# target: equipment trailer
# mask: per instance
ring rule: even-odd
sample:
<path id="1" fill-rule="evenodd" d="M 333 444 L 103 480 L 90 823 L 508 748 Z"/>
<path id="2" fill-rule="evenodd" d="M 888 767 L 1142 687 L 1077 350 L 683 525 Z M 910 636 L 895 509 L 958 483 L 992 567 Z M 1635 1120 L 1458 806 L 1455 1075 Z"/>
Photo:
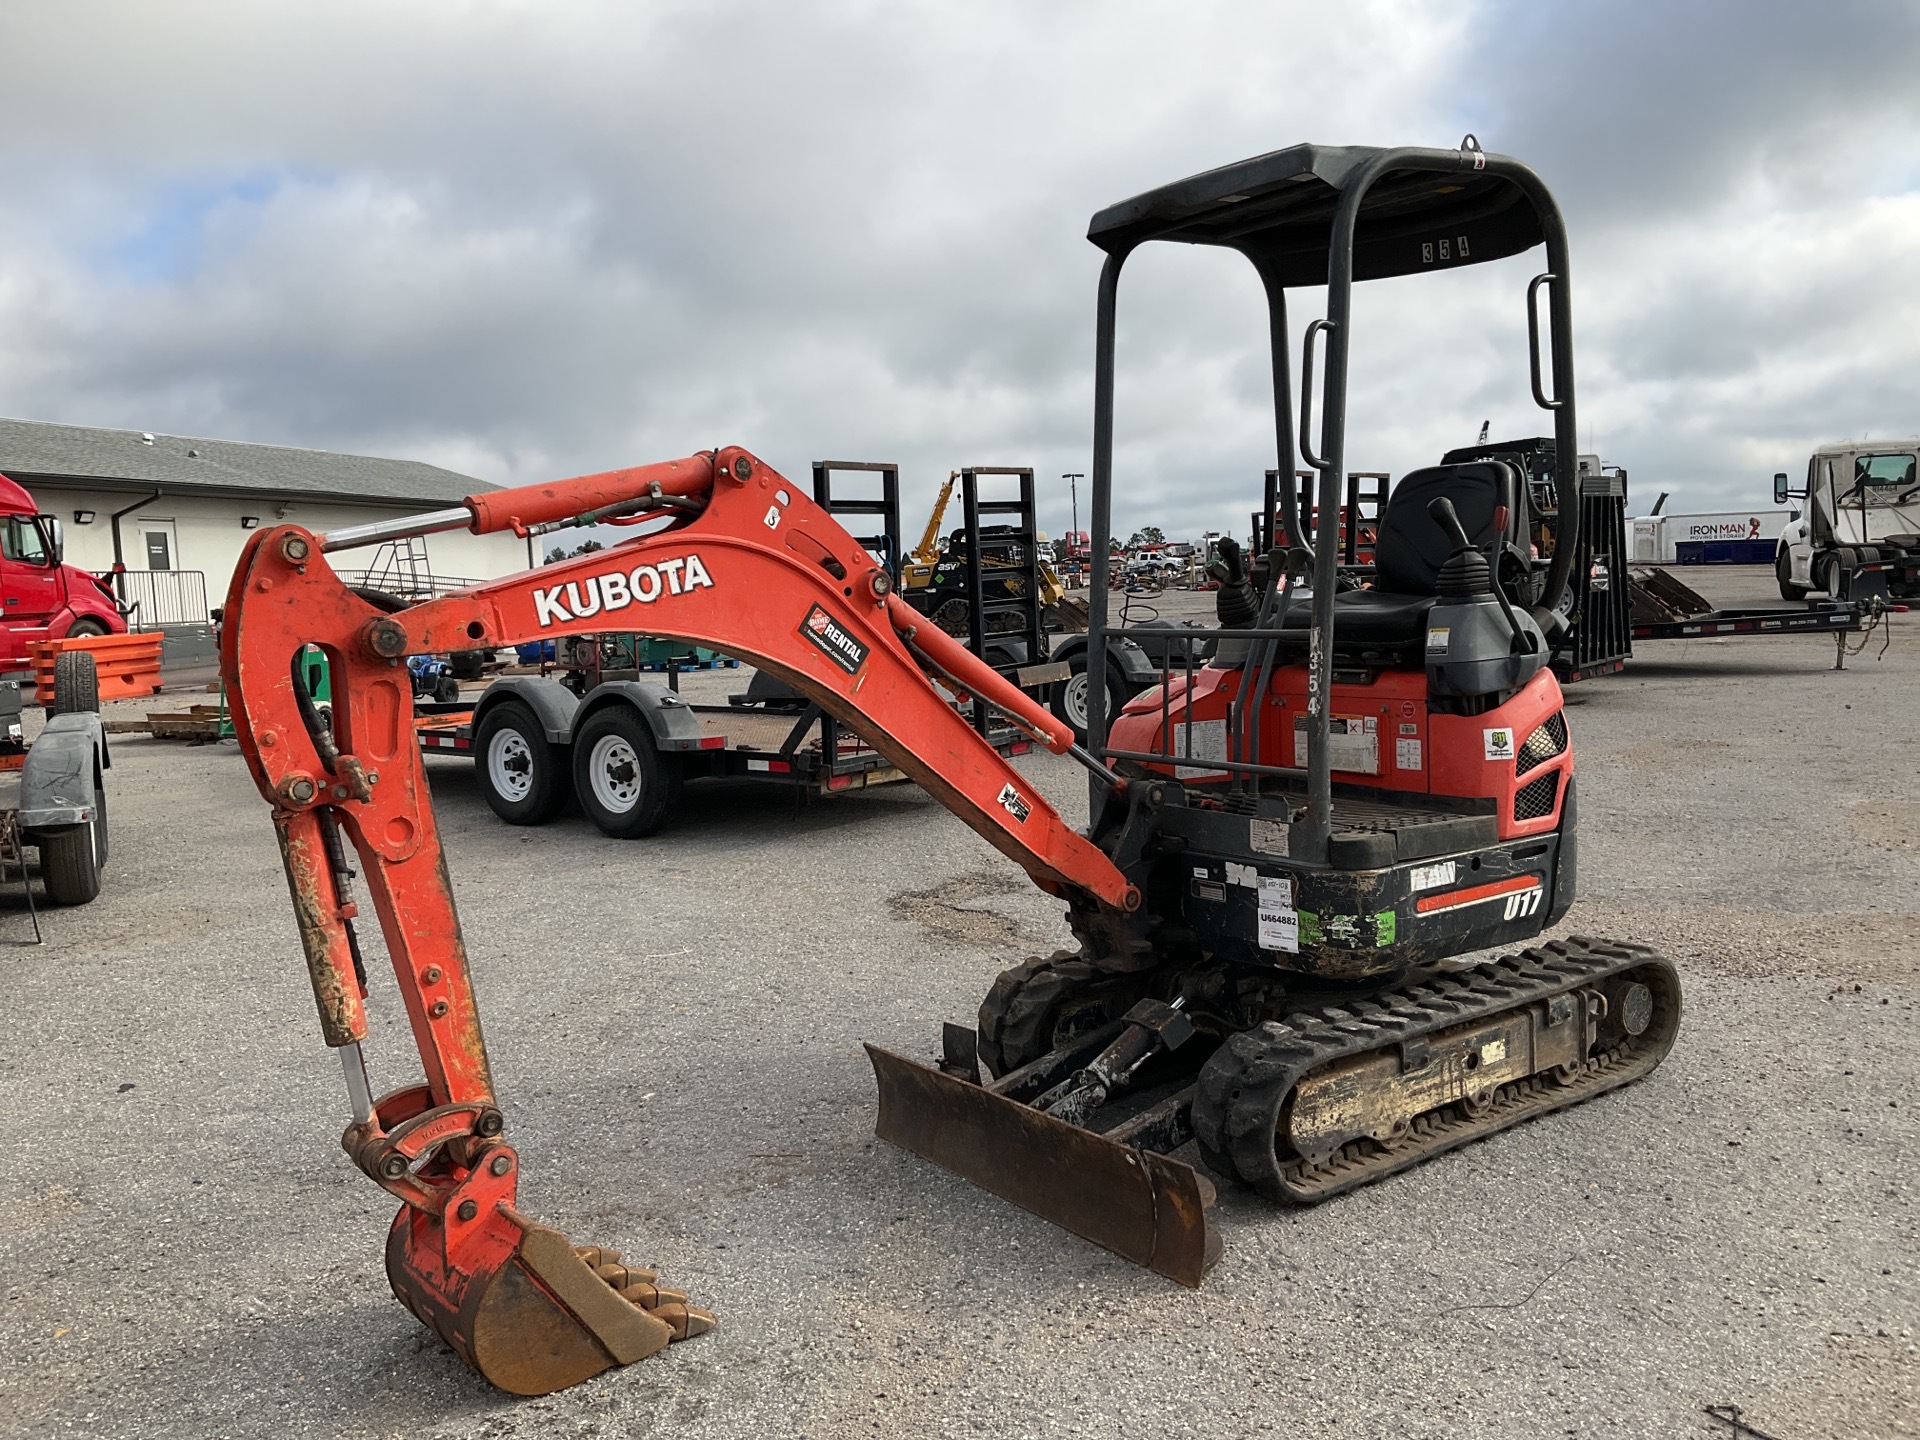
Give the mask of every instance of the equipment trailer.
<path id="1" fill-rule="evenodd" d="M 1836 636 L 1836 669 L 1845 661 L 1844 634 L 1859 632 L 1877 611 L 1872 597 L 1808 601 L 1792 606 L 1717 608 L 1662 567 L 1628 564 L 1626 540 L 1627 471 L 1590 456 L 1577 457 L 1580 518 L 1573 542 L 1576 554 L 1570 587 L 1561 607 L 1568 623 L 1554 650 L 1553 669 L 1564 683 L 1622 671 L 1632 656 L 1632 641 L 1817 633 Z M 1500 460 L 1521 468 L 1534 495 L 1550 498 L 1555 489 L 1556 444 L 1548 437 L 1480 444 L 1447 452 L 1445 464 Z M 1533 547 L 1543 556 L 1552 556 L 1558 544 L 1558 505 L 1549 498 L 1537 505 Z"/>
<path id="2" fill-rule="evenodd" d="M 804 701 L 791 711 L 738 704 L 692 704 L 677 693 L 677 673 L 670 672 L 667 687 L 641 678 L 636 671 L 601 667 L 605 650 L 631 637 L 590 634 L 562 640 L 587 656 L 565 679 L 518 675 L 497 680 L 472 704 L 416 703 L 416 735 L 423 754 L 470 756 L 485 803 L 505 822 L 523 825 L 543 824 L 559 813 L 569 796 L 603 833 L 618 839 L 651 835 L 671 816 L 686 782 L 712 777 L 753 780 L 824 796 L 909 779 L 882 754 L 814 703 Z M 1002 755 L 1025 755 L 1033 744 L 1023 732 L 995 723 L 987 738 Z"/>
<path id="3" fill-rule="evenodd" d="M 471 496 L 457 508 L 322 536 L 282 523 L 251 536 L 230 587 L 221 651 L 240 746 L 278 832 L 325 1041 L 340 1052 L 353 1119 L 342 1142 L 363 1173 L 402 1202 L 387 1237 L 387 1276 L 401 1302 L 491 1382 L 521 1394 L 552 1391 L 711 1327 L 713 1318 L 596 1247 L 577 1247 L 516 1209 L 519 1156 L 505 1138 L 453 895 L 415 740 L 405 655 L 595 632 L 631 610 L 634 629 L 749 659 L 845 722 L 1064 905 L 1080 951 L 1008 969 L 981 1004 L 979 1031 L 948 1027 L 940 1070 L 869 1047 L 880 1091 L 879 1132 L 1159 1272 L 1195 1284 L 1220 1246 L 1206 1219 L 1212 1184 L 1168 1151 L 1192 1137 L 1209 1167 L 1281 1200 L 1317 1200 L 1643 1076 L 1662 1060 L 1680 1020 L 1673 967 L 1644 946 L 1575 939 L 1443 975 L 1448 958 L 1536 939 L 1574 900 L 1577 845 L 1572 741 L 1548 658 L 1578 519 L 1532 595 L 1509 599 L 1496 563 L 1527 533 L 1522 475 L 1502 462 L 1433 467 L 1405 478 L 1380 518 L 1374 590 L 1335 592 L 1352 281 L 1499 259 L 1545 242 L 1550 306 L 1551 396 L 1534 346 L 1534 396 L 1553 413 L 1560 474 L 1572 476 L 1575 432 L 1567 241 L 1557 207 L 1534 173 L 1467 140 L 1458 151 L 1298 146 L 1194 177 L 1100 213 L 1090 236 L 1105 251 L 1096 346 L 1092 653 L 1135 632 L 1107 624 L 1116 288 L 1125 256 L 1148 239 L 1241 249 L 1267 285 L 1281 473 L 1294 469 L 1284 306 L 1286 288 L 1327 284 L 1329 313 L 1305 334 L 1327 339 L 1319 455 L 1304 413 L 1299 446 L 1321 478 L 1314 544 L 1269 554 L 1251 575 L 1224 548 L 1216 649 L 1107 721 L 1104 687 L 1090 687 L 1092 754 L 1055 716 L 902 601 L 888 569 L 799 488 L 738 446 L 626 470 Z M 340 583 L 328 554 L 409 534 L 504 531 L 644 518 L 666 525 L 604 550 L 387 614 Z M 368 1074 L 367 980 L 354 925 L 356 875 L 370 891 L 424 1075 L 377 1099 Z M 958 689 L 1089 770 L 1092 825 L 1080 833 L 952 705 Z M 290 667 L 304 644 L 320 643 L 333 665 L 333 724 L 323 724 Z"/>
<path id="4" fill-rule="evenodd" d="M 902 587 L 903 597 L 1022 689 L 1043 692 L 1054 715 L 1073 730 L 1077 743 L 1086 743 L 1091 666 L 1088 636 L 1083 627 L 1050 637 L 1050 617 L 1057 614 L 1058 585 L 1040 554 L 1034 471 L 1029 467 L 977 467 L 957 470 L 965 524 L 954 531 L 919 587 Z M 1111 646 L 1105 667 L 1105 689 L 1110 710 L 1163 681 L 1177 654 L 1191 648 L 1197 660 L 1210 653 L 1177 639 L 1184 626 L 1154 621 L 1150 639 Z M 1013 480 L 1013 497 L 983 495 L 983 479 Z M 981 516 L 1009 516 L 1009 524 L 982 526 Z"/>
<path id="5" fill-rule="evenodd" d="M 602 832 L 617 839 L 652 835 L 671 815 L 686 781 L 707 778 L 749 779 L 822 796 L 908 780 L 908 776 L 818 704 L 759 672 L 727 706 L 691 703 L 679 695 L 679 668 L 668 661 L 665 685 L 644 677 L 639 636 L 621 631 L 567 635 L 554 642 L 559 677 L 513 676 L 497 680 L 473 703 L 416 704 L 416 734 L 423 755 L 471 756 L 482 795 L 497 816 L 511 824 L 536 825 L 554 818 L 570 796 Z M 819 461 L 812 466 L 815 502 L 835 517 L 873 517 L 879 528 L 855 538 L 890 575 L 901 568 L 897 466 L 879 462 Z M 1033 745 L 1023 732 L 996 721 L 982 731 L 1002 756 L 1025 755 Z M 871 476 L 879 482 L 879 494 L 834 495 L 834 478 L 850 474 Z"/>
<path id="6" fill-rule="evenodd" d="M 1718 608 L 1663 568 L 1636 565 L 1628 568 L 1633 602 L 1632 633 L 1634 640 L 1685 639 L 1742 635 L 1819 633 L 1840 636 L 1861 631 L 1874 606 L 1860 600 L 1810 601 L 1791 607 L 1773 606 Z"/>

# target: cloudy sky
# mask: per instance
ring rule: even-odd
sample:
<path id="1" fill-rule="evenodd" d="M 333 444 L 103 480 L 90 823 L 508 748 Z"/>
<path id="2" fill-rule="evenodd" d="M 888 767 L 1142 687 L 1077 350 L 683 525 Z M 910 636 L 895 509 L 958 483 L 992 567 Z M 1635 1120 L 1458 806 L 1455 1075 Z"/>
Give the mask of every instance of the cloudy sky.
<path id="1" fill-rule="evenodd" d="M 0 415 L 410 456 L 510 484 L 742 443 L 794 475 L 822 457 L 901 462 L 912 530 L 944 473 L 961 464 L 1032 464 L 1046 481 L 1045 527 L 1067 528 L 1066 472 L 1089 468 L 1095 250 L 1083 236 L 1102 205 L 1189 173 L 1295 142 L 1453 145 L 1465 131 L 1536 166 L 1559 196 L 1572 232 L 1583 446 L 1630 470 L 1636 510 L 1671 489 L 1670 509 L 1747 508 L 1821 439 L 1920 431 L 1920 7 L 1778 0 L 1461 3 L 725 3 L 94 3 L 0 8 L 0 194 Z M 1122 293 L 1117 522 L 1185 533 L 1245 523 L 1272 448 L 1263 306 L 1249 268 L 1228 252 L 1155 246 L 1131 261 Z M 1500 436 L 1540 429 L 1525 386 L 1523 292 L 1538 253 L 1470 271 L 1364 287 L 1356 315 L 1350 461 L 1399 474 L 1474 436 L 1484 418 Z M 1295 339 L 1324 297 L 1305 290 L 1294 300 Z"/>

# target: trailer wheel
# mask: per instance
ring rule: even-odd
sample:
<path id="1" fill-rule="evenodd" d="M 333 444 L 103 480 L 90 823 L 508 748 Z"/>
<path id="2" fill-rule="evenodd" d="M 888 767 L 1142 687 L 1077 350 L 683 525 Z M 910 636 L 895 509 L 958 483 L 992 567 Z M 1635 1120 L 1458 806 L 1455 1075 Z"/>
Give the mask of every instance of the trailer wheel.
<path id="1" fill-rule="evenodd" d="M 88 904 L 100 894 L 102 872 L 108 856 L 108 817 L 104 790 L 97 774 L 93 777 L 92 804 L 94 819 L 89 823 L 30 833 L 27 840 L 39 847 L 42 882 L 49 902 L 61 906 Z"/>
<path id="2" fill-rule="evenodd" d="M 1792 567 L 1790 553 L 1783 547 L 1777 551 L 1775 566 L 1779 592 L 1783 599 L 1792 602 L 1804 601 L 1809 593 L 1808 587 L 1800 586 L 1792 582 Z"/>
<path id="3" fill-rule="evenodd" d="M 1076 741 L 1083 746 L 1088 743 L 1089 707 L 1091 683 L 1088 676 L 1088 653 L 1082 650 L 1069 657 L 1070 677 L 1053 685 L 1049 699 L 1049 707 L 1054 715 L 1073 730 Z M 1121 678 L 1110 665 L 1107 669 L 1107 719 L 1109 725 L 1132 695 Z"/>
<path id="4" fill-rule="evenodd" d="M 592 715 L 576 732 L 573 745 L 573 788 L 583 810 L 601 831 L 612 838 L 639 838 L 656 832 L 679 794 L 681 773 L 677 758 L 660 755 L 647 720 L 626 706 L 611 706 Z"/>
<path id="5" fill-rule="evenodd" d="M 1830 553 L 1817 560 L 1812 577 L 1817 588 L 1822 590 L 1834 601 L 1845 599 L 1845 570 L 1839 554 Z"/>
<path id="6" fill-rule="evenodd" d="M 68 713 L 99 712 L 97 664 L 92 654 L 82 651 L 63 651 L 55 657 L 51 703 L 47 705 L 48 716 Z"/>
<path id="7" fill-rule="evenodd" d="M 564 803 L 567 794 L 562 762 L 531 709 L 517 700 L 504 700 L 482 718 L 473 741 L 476 772 L 487 805 L 505 822 L 517 825 L 537 825 L 550 820 Z"/>

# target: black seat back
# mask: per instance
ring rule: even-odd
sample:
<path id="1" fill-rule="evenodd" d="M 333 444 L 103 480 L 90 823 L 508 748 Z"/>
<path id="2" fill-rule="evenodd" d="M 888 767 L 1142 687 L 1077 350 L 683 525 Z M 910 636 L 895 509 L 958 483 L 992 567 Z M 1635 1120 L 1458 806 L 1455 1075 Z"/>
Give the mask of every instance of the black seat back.
<path id="1" fill-rule="evenodd" d="M 1408 473 L 1394 488 L 1380 520 L 1375 547 L 1375 584 L 1381 592 L 1403 595 L 1434 596 L 1439 570 L 1453 548 L 1444 530 L 1427 511 L 1432 501 L 1443 496 L 1451 501 L 1465 532 L 1481 550 L 1488 551 L 1505 536 L 1495 534 L 1496 509 L 1505 504 L 1512 515 L 1514 472 L 1504 461 L 1486 461 L 1430 467 Z"/>

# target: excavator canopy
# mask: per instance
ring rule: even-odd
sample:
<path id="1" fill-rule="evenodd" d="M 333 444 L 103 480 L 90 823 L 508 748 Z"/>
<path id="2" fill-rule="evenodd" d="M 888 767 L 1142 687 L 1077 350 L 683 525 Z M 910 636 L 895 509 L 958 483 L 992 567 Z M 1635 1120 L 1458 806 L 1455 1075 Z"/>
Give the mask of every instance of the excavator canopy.
<path id="1" fill-rule="evenodd" d="M 1110 253 L 1124 252 L 1147 240 L 1169 240 L 1239 249 L 1282 286 L 1325 284 L 1335 211 L 1350 179 L 1358 179 L 1382 150 L 1372 147 L 1334 147 L 1305 144 L 1261 155 L 1156 188 L 1103 209 L 1092 218 L 1087 238 Z M 1393 169 L 1374 179 L 1362 200 L 1354 240 L 1354 280 L 1367 280 L 1481 263 L 1526 251 L 1544 239 L 1536 206 L 1519 181 L 1480 149 L 1453 152 L 1415 152 L 1459 161 L 1454 170 Z"/>

